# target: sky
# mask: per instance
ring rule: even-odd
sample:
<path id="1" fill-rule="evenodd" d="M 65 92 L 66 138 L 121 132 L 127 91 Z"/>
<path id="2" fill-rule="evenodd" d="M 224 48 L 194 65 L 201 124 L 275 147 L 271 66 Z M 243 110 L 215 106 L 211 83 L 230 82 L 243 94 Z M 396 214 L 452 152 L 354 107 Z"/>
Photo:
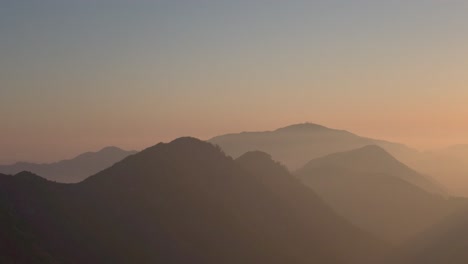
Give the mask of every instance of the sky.
<path id="1" fill-rule="evenodd" d="M 269 130 L 295 123 L 310 122 L 350 131 L 360 135 L 399 142 L 421 149 L 436 148 L 454 144 L 468 143 L 468 1 L 456 0 L 367 1 L 351 0 L 302 1 L 256 0 L 170 0 L 166 1 L 124 0 L 41 0 L 0 0 L 0 165 L 20 161 L 49 162 L 111 145 L 132 149 L 140 149 L 181 136 L 194 136 L 203 139 L 230 132 Z"/>

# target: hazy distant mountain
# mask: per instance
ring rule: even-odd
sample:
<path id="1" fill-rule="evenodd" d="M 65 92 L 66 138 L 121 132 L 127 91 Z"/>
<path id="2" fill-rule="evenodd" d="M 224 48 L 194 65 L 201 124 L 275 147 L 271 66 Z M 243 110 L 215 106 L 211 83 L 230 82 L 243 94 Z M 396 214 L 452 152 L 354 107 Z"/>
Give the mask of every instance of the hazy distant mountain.
<path id="1" fill-rule="evenodd" d="M 311 161 L 296 173 L 301 180 L 313 190 L 339 213 L 360 227 L 391 241 L 399 243 L 426 229 L 450 213 L 454 209 L 450 201 L 443 194 L 443 188 L 429 178 L 418 173 L 397 160 L 380 147 L 373 145 L 346 152 L 333 154 L 320 158 Z"/>
<path id="2" fill-rule="evenodd" d="M 245 132 L 237 134 L 231 134 L 214 137 L 208 141 L 218 145 L 229 155 L 237 158 L 245 152 L 258 150 L 266 152 L 272 155 L 273 159 L 278 160 L 293 170 L 297 169 L 303 166 L 312 159 L 338 152 L 346 151 L 373 144 L 379 145 L 398 157 L 412 155 L 415 151 L 400 144 L 379 140 L 372 139 L 358 136 L 347 131 L 333 129 L 310 123 L 303 123 L 281 128 L 274 131 L 258 132 Z"/>
<path id="3" fill-rule="evenodd" d="M 457 145 L 455 146 L 451 146 L 446 148 L 427 151 L 407 161 L 410 165 L 419 170 L 432 175 L 448 188 L 449 191 L 455 195 L 468 196 L 468 145 Z"/>
<path id="4" fill-rule="evenodd" d="M 9 174 L 16 174 L 22 171 L 29 171 L 39 175 L 49 180 L 66 183 L 73 183 L 81 181 L 90 176 L 102 170 L 111 166 L 117 162 L 128 156 L 136 153 L 136 151 L 128 151 L 115 147 L 107 147 L 97 152 L 88 152 L 71 159 L 48 164 L 40 164 L 21 162 L 11 165 L 0 165 L 0 173 Z"/>
<path id="5" fill-rule="evenodd" d="M 459 145 L 439 150 L 421 152 L 401 144 L 358 136 L 347 131 L 328 128 L 317 124 L 306 123 L 288 126 L 274 131 L 254 132 L 245 132 L 214 137 L 208 141 L 220 146 L 228 154 L 235 158 L 248 151 L 253 151 L 257 150 L 266 152 L 272 155 L 273 159 L 281 162 L 293 171 L 302 167 L 310 160 L 334 153 L 352 150 L 369 145 L 377 145 L 383 148 L 400 161 L 408 165 L 416 170 L 432 177 L 445 187 L 450 194 L 468 196 L 468 145 Z"/>
<path id="6" fill-rule="evenodd" d="M 10 222 L 1 234 L 9 239 L 7 247 L 0 247 L 0 255 L 25 264 L 43 256 L 57 263 L 232 263 L 376 263 L 373 258 L 385 247 L 377 240 L 346 222 L 325 205 L 308 189 L 301 185 L 281 167 L 264 156 L 248 154 L 237 161 L 227 157 L 218 149 L 210 144 L 191 138 L 180 138 L 168 144 L 162 143 L 131 156 L 103 171 L 77 184 L 62 184 L 49 182 L 29 173 L 11 176 L 0 175 L 0 200 L 2 204 L 0 216 L 8 218 Z"/>
<path id="7" fill-rule="evenodd" d="M 305 170 L 320 167 L 336 167 L 360 173 L 379 173 L 393 175 L 420 188 L 432 193 L 446 194 L 443 187 L 434 180 L 427 176 L 422 175 L 396 159 L 381 147 L 374 145 L 370 145 L 360 148 L 345 152 L 334 153 L 326 156 L 309 161 L 301 170 Z"/>

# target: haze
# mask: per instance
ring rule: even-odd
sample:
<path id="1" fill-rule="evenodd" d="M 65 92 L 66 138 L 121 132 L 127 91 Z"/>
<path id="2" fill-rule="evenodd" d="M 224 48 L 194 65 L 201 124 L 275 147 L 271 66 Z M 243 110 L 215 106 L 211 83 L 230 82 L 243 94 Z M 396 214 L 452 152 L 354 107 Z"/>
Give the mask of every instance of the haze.
<path id="1" fill-rule="evenodd" d="M 18 1 L 0 0 L 0 264 L 158 263 L 171 264 L 311 264 L 468 264 L 468 51 L 468 1 L 454 0 L 290 0 L 66 0 Z"/>
<path id="2" fill-rule="evenodd" d="M 160 141 L 188 135 L 206 139 L 226 132 L 269 130 L 290 124 L 308 121 L 355 132 L 360 135 L 395 141 L 426 149 L 468 142 L 468 95 L 466 71 L 468 67 L 468 3 L 464 1 L 233 1 L 2 1 L 0 12 L 0 120 L 2 127 L 0 138 L 0 164 L 22 161 L 48 162 L 70 157 L 83 152 L 113 145 L 128 149 L 141 149 Z"/>

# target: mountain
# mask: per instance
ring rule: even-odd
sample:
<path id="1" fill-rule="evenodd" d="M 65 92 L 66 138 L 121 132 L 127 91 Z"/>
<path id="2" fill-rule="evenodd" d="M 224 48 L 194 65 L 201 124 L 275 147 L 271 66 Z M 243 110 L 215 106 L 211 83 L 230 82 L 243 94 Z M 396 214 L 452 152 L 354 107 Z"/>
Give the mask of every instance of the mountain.
<path id="1" fill-rule="evenodd" d="M 245 152 L 258 150 L 263 151 L 272 155 L 273 159 L 277 160 L 286 165 L 289 169 L 294 170 L 299 169 L 312 159 L 338 152 L 346 151 L 373 144 L 381 146 L 391 153 L 403 158 L 414 155 L 415 151 L 401 144 L 361 137 L 344 130 L 331 129 L 320 125 L 309 123 L 303 123 L 281 128 L 274 131 L 256 132 L 244 132 L 236 134 L 230 134 L 214 137 L 208 141 L 220 146 L 227 154 L 237 158 Z"/>
<path id="2" fill-rule="evenodd" d="M 467 155 L 468 153 L 468 144 L 459 144 L 457 145 L 453 145 L 446 148 L 440 149 L 437 152 L 452 156 L 457 157 L 468 159 Z"/>
<path id="3" fill-rule="evenodd" d="M 443 184 L 446 186 L 449 191 L 455 195 L 462 196 L 468 196 L 468 145 L 458 145 L 445 148 L 428 151 L 422 153 L 415 159 L 408 161 L 414 168 L 434 176 Z"/>
<path id="4" fill-rule="evenodd" d="M 403 254 L 393 260 L 395 263 L 408 264 L 436 264 L 440 263 L 463 264 L 467 262 L 468 258 L 468 254 L 467 250 L 468 244 L 468 200 L 459 198 L 458 202 L 466 209 L 448 217 L 405 245 L 402 250 Z"/>
<path id="5" fill-rule="evenodd" d="M 346 222 L 318 199 L 312 191 L 304 187 L 285 170 L 270 160 L 250 155 L 236 161 L 224 155 L 220 149 L 208 143 L 192 138 L 181 138 L 167 144 L 161 143 L 129 157 L 79 183 L 73 184 L 52 183 L 28 172 L 13 176 L 0 175 L 0 200 L 2 204 L 0 215 L 6 215 L 11 223 L 6 226 L 6 238 L 10 241 L 7 250 L 3 247 L 0 253 L 19 263 L 31 263 L 30 259 L 43 257 L 53 263 L 262 263 L 375 263 L 375 258 L 385 250 L 386 245 L 368 234 Z M 21 255 L 11 253 L 8 248 L 17 248 Z"/>
<path id="6" fill-rule="evenodd" d="M 331 154 L 326 156 L 309 161 L 302 170 L 320 167 L 336 167 L 360 173 L 377 173 L 393 175 L 402 179 L 403 180 L 429 192 L 443 194 L 445 193 L 444 188 L 439 184 L 428 176 L 422 175 L 396 159 L 382 148 L 376 145 L 370 145 L 349 151 Z"/>
<path id="7" fill-rule="evenodd" d="M 307 186 L 312 189 L 327 203 L 340 214 L 356 225 L 393 243 L 400 244 L 426 229 L 455 210 L 450 199 L 445 196 L 442 188 L 428 177 L 418 173 L 397 160 L 383 149 L 375 145 L 371 145 L 347 152 L 337 153 L 313 160 L 295 173 Z"/>
<path id="8" fill-rule="evenodd" d="M 12 203 L 10 195 L 11 191 L 21 191 L 10 189 L 15 187 L 11 185 L 12 176 L 0 174 L 0 263 L 55 263 L 53 257 L 48 254 L 40 245 L 40 241 L 31 231 L 28 221 L 20 216 L 17 211 L 16 205 Z M 45 180 L 37 176 L 32 175 L 29 173 L 20 173 L 15 180 L 19 182 L 28 182 L 28 185 L 35 186 L 34 182 L 38 180 L 46 182 Z M 31 191 L 31 188 L 27 188 L 27 191 Z"/>
<path id="9" fill-rule="evenodd" d="M 311 235 L 317 236 L 321 237 L 319 244 L 313 247 L 318 247 L 326 241 L 330 244 L 339 243 L 342 251 L 349 255 L 353 255 L 353 251 L 359 251 L 359 248 L 367 243 L 367 236 L 362 240 L 362 230 L 350 229 L 347 222 L 344 219 L 333 216 L 334 213 L 330 214 L 330 209 L 328 205 L 324 204 L 322 200 L 298 179 L 290 174 L 286 167 L 273 160 L 269 154 L 258 151 L 253 151 L 243 155 L 235 161 L 248 171 L 261 182 L 287 205 L 295 210 L 297 220 L 302 220 L 304 227 L 311 230 Z M 321 230 L 321 227 L 334 226 L 334 231 L 336 234 L 331 236 L 323 233 L 331 230 Z M 344 233 L 347 240 L 337 239 L 339 236 L 343 236 Z M 350 245 L 350 240 L 357 245 Z M 310 246 L 309 242 L 303 241 Z"/>
<path id="10" fill-rule="evenodd" d="M 92 175 L 110 166 L 128 156 L 136 153 L 136 151 L 128 151 L 115 147 L 107 147 L 97 152 L 88 152 L 71 159 L 48 164 L 40 164 L 21 162 L 11 165 L 0 165 L 0 173 L 9 174 L 16 174 L 23 171 L 29 171 L 42 176 L 52 181 L 67 183 L 72 183 L 79 182 Z"/>
<path id="11" fill-rule="evenodd" d="M 304 123 L 289 126 L 272 131 L 235 133 L 218 136 L 211 139 L 209 141 L 220 146 L 227 154 L 235 158 L 248 151 L 253 151 L 257 150 L 266 152 L 272 155 L 274 159 L 280 161 L 293 171 L 302 167 L 310 160 L 334 153 L 347 151 L 370 145 L 377 145 L 383 148 L 397 159 L 424 174 L 430 175 L 440 183 L 452 195 L 468 197 L 468 145 L 458 145 L 445 148 L 427 151 L 418 151 L 401 144 L 359 136 L 344 130 L 334 129 L 311 123 Z"/>

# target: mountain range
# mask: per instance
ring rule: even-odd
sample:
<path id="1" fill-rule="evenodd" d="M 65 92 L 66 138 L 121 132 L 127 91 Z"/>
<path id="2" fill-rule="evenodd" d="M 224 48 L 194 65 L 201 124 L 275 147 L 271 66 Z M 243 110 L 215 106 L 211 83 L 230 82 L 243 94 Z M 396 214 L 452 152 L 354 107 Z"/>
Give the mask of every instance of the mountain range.
<path id="1" fill-rule="evenodd" d="M 167 144 L 161 143 L 131 156 L 77 184 L 64 184 L 51 182 L 31 173 L 24 172 L 14 176 L 0 175 L 0 216 L 6 225 L 1 231 L 0 255 L 6 263 L 309 263 L 375 263 L 388 249 L 387 244 L 368 233 L 354 226 L 338 215 L 282 166 L 263 153 L 248 153 L 236 160 L 229 158 L 213 145 L 193 138 L 181 138 Z"/>
<path id="2" fill-rule="evenodd" d="M 407 160 L 406 163 L 419 170 L 431 175 L 434 175 L 440 182 L 444 184 L 451 193 L 455 195 L 468 197 L 468 145 L 457 145 L 455 146 L 451 146 L 444 148 L 427 151 L 421 153 L 412 159 Z"/>
<path id="3" fill-rule="evenodd" d="M 257 132 L 245 132 L 234 134 L 223 135 L 212 138 L 208 141 L 220 146 L 230 156 L 237 157 L 248 151 L 258 150 L 271 154 L 274 159 L 279 161 L 286 165 L 289 169 L 294 170 L 299 169 L 312 159 L 322 157 L 334 153 L 352 150 L 369 145 L 377 145 L 382 147 L 397 157 L 401 156 L 405 156 L 417 151 L 398 143 L 394 143 L 386 141 L 373 139 L 359 136 L 347 131 L 329 128 L 319 125 L 311 123 L 302 123 L 280 128 L 273 131 Z"/>
<path id="4" fill-rule="evenodd" d="M 43 165 L 19 163 L 12 166 L 0 166 L 0 220 L 0 263 L 242 263 L 419 264 L 444 263 L 463 264 L 468 258 L 465 248 L 468 244 L 468 199 L 457 198 L 439 183 L 442 174 L 430 175 L 420 172 L 451 165 L 464 163 L 466 147 L 459 146 L 431 152 L 420 152 L 400 144 L 360 137 L 349 132 L 307 123 L 265 132 L 247 132 L 216 137 L 207 142 L 192 138 L 180 138 L 168 143 L 161 143 L 140 152 L 126 151 L 113 147 L 94 153 L 86 153 L 74 159 Z M 411 169 L 417 166 L 427 169 Z"/>
<path id="5" fill-rule="evenodd" d="M 136 153 L 136 151 L 128 151 L 115 147 L 106 147 L 99 151 L 95 152 L 87 152 L 77 156 L 74 158 L 46 164 L 40 164 L 25 162 L 20 162 L 10 165 L 0 165 L 0 173 L 7 174 L 16 174 L 25 171 L 29 171 L 41 176 L 49 180 L 66 183 L 74 183 L 79 182 L 92 175 L 110 166 L 128 156 Z"/>
<path id="6" fill-rule="evenodd" d="M 213 137 L 209 141 L 218 145 L 229 155 L 237 157 L 248 151 L 259 150 L 271 154 L 274 159 L 280 161 L 293 171 L 301 168 L 312 159 L 322 157 L 334 153 L 348 151 L 370 145 L 376 145 L 383 148 L 395 158 L 425 175 L 429 175 L 443 186 L 452 195 L 468 197 L 468 145 L 460 145 L 428 151 L 420 151 L 402 144 L 360 136 L 344 130 L 334 129 L 311 123 L 302 123 L 288 126 L 271 131 L 234 133 Z"/>
<path id="7" fill-rule="evenodd" d="M 259 150 L 271 154 L 275 160 L 280 161 L 293 171 L 299 169 L 312 159 L 339 152 L 348 151 L 370 145 L 376 145 L 383 148 L 398 160 L 424 174 L 429 175 L 443 185 L 445 190 L 453 195 L 462 196 L 468 196 L 468 145 L 460 145 L 428 151 L 419 151 L 401 144 L 359 136 L 344 130 L 333 129 L 311 123 L 304 123 L 292 125 L 272 131 L 258 132 L 247 132 L 218 136 L 211 139 L 209 141 L 220 146 L 229 156 L 238 157 L 248 151 Z M 0 173 L 9 174 L 14 174 L 24 171 L 31 171 L 50 180 L 67 183 L 76 183 L 108 167 L 127 156 L 137 153 L 134 151 L 128 151 L 113 147 L 108 147 L 96 152 L 88 152 L 69 160 L 65 160 L 47 164 L 40 164 L 21 162 L 11 165 L 0 165 Z"/>
<path id="8" fill-rule="evenodd" d="M 321 158 L 313 159 L 295 173 L 303 182 L 312 189 L 328 204 L 337 212 L 356 225 L 377 235 L 395 244 L 400 244 L 414 237 L 459 209 L 459 203 L 452 201 L 441 186 L 427 176 L 418 173 L 397 160 L 382 148 L 374 145 L 364 147 L 350 151 L 332 154 Z"/>

